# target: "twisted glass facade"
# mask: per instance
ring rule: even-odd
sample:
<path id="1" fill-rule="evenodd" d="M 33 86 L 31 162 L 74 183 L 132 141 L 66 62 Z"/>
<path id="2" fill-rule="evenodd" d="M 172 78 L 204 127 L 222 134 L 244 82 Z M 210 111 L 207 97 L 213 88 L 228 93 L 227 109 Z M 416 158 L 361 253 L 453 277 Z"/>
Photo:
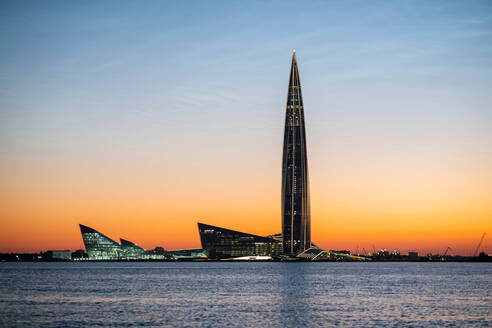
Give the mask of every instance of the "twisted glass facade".
<path id="1" fill-rule="evenodd" d="M 310 202 L 307 157 L 303 102 L 302 97 L 300 81 L 295 51 L 292 58 L 286 109 L 282 166 L 282 222 L 283 244 L 283 254 L 292 256 L 298 254 L 311 247 L 310 224 Z"/>

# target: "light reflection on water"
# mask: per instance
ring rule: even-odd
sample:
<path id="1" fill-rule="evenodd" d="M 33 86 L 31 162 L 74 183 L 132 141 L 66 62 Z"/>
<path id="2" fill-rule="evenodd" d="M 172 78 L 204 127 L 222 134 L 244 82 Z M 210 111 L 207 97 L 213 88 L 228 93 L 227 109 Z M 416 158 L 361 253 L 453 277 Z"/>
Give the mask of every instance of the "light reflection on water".
<path id="1" fill-rule="evenodd" d="M 223 326 L 254 327 L 274 327 L 385 326 L 390 327 L 451 326 L 492 326 L 492 263 L 239 263 L 223 262 L 175 263 L 171 262 L 119 263 L 0 263 L 0 326 L 47 326 L 51 327 L 120 326 L 218 327 Z"/>

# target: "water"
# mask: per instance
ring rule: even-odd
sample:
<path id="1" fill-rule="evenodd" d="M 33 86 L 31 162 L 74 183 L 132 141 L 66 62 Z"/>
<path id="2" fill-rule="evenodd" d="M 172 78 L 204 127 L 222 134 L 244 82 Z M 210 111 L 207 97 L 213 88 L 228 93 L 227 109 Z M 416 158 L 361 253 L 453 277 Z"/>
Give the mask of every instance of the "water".
<path id="1" fill-rule="evenodd" d="M 441 327 L 492 326 L 492 263 L 291 263 L 171 262 L 146 262 L 136 263 L 106 262 L 102 263 L 0 263 L 0 326 L 65 327 L 102 326 L 217 327 L 327 327 L 333 326 L 394 327 L 417 327 L 436 326 Z"/>

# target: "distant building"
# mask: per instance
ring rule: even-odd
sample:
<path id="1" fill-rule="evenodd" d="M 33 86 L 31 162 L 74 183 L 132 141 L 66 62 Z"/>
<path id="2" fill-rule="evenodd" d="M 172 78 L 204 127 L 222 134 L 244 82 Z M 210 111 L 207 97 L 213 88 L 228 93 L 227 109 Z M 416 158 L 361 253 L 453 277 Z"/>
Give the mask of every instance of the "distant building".
<path id="1" fill-rule="evenodd" d="M 209 258 L 218 259 L 246 257 L 265 256 L 274 257 L 282 254 L 282 242 L 277 238 L 259 236 L 201 223 L 198 223 L 198 226 L 202 248 L 207 251 Z"/>
<path id="2" fill-rule="evenodd" d="M 317 260 L 319 257 L 325 255 L 322 253 L 329 253 L 318 248 L 313 248 L 315 247 L 308 249 L 301 253 L 297 255 L 297 258 L 313 260 Z"/>
<path id="3" fill-rule="evenodd" d="M 46 259 L 50 261 L 69 261 L 72 259 L 71 255 L 72 255 L 70 250 L 48 250 L 46 253 Z"/>
<path id="4" fill-rule="evenodd" d="M 140 259 L 145 255 L 146 251 L 141 247 L 132 242 L 128 241 L 124 239 L 120 238 L 121 246 L 121 256 L 127 259 Z"/>
<path id="5" fill-rule="evenodd" d="M 121 245 L 111 239 L 103 234 L 91 228 L 81 224 L 79 224 L 83 240 L 89 260 L 111 260 L 120 259 L 122 256 L 122 250 Z"/>
<path id="6" fill-rule="evenodd" d="M 413 251 L 409 251 L 411 252 L 408 252 L 408 256 L 414 258 L 418 257 L 418 252 Z"/>
<path id="7" fill-rule="evenodd" d="M 176 259 L 180 257 L 172 254 L 172 251 L 165 251 L 162 247 L 158 247 L 154 250 L 148 251 L 130 241 L 120 238 L 121 244 L 120 244 L 94 229 L 80 224 L 80 228 L 87 254 L 89 260 L 157 260 Z M 198 254 L 199 252 L 195 250 L 189 250 L 188 257 L 191 258 L 196 254 L 196 258 L 203 257 L 203 254 Z M 186 251 L 185 249 L 180 252 Z"/>
<path id="8" fill-rule="evenodd" d="M 375 256 L 378 257 L 389 257 L 390 254 L 387 249 L 382 249 L 376 253 Z"/>
<path id="9" fill-rule="evenodd" d="M 76 260 L 80 260 L 88 258 L 87 254 L 84 250 L 80 249 L 73 252 L 72 253 L 72 259 Z"/>
<path id="10" fill-rule="evenodd" d="M 341 251 L 335 251 L 331 250 L 329 251 L 325 251 L 320 249 L 314 245 L 314 246 L 297 255 L 296 258 L 308 261 L 365 261 L 372 260 L 369 258 L 355 255 L 351 255 L 350 252 L 345 250 Z"/>
<path id="11" fill-rule="evenodd" d="M 167 254 L 172 258 L 177 260 L 196 259 L 201 259 L 208 258 L 208 254 L 206 250 L 202 249 L 184 249 L 180 250 L 175 250 L 167 251 Z"/>

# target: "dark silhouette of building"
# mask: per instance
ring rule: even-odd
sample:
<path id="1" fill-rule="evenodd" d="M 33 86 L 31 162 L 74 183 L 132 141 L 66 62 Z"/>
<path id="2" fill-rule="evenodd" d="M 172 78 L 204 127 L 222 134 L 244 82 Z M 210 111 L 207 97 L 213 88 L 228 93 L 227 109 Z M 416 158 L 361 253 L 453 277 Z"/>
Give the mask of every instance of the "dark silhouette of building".
<path id="1" fill-rule="evenodd" d="M 51 261 L 70 261 L 72 258 L 72 254 L 70 250 L 48 250 L 46 253 L 46 260 Z"/>
<path id="2" fill-rule="evenodd" d="M 233 258 L 248 256 L 268 256 L 273 257 L 281 255 L 282 251 L 282 244 L 280 240 L 272 237 L 264 237 L 241 232 L 201 223 L 198 223 L 198 226 L 202 248 L 207 251 L 208 257 L 212 259 Z"/>
<path id="3" fill-rule="evenodd" d="M 287 100 L 285 122 L 282 167 L 282 222 L 283 244 L 283 254 L 286 255 L 294 256 L 311 247 L 310 224 L 310 202 L 306 142 L 304 112 L 300 81 L 296 56 L 295 51 L 293 54 L 290 75 Z"/>

